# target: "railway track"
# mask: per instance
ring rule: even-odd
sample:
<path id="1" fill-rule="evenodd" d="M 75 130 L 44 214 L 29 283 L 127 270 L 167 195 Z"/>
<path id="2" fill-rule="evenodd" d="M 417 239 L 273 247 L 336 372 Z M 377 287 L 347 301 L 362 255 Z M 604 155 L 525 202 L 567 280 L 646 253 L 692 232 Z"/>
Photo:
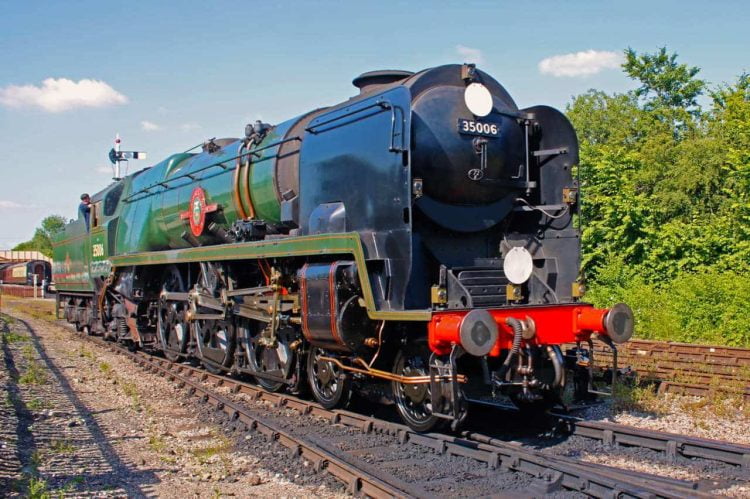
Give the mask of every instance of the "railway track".
<path id="1" fill-rule="evenodd" d="M 308 438 L 287 430 L 258 411 L 258 406 L 290 409 L 302 416 L 353 430 L 364 436 L 389 436 L 393 447 L 416 448 L 438 457 L 468 459 L 482 464 L 487 474 L 517 473 L 529 477 L 532 491 L 543 494 L 559 491 L 571 491 L 594 497 L 680 497 L 702 495 L 697 483 L 630 471 L 553 455 L 527 448 L 476 432 L 465 432 L 460 435 L 417 434 L 404 425 L 348 411 L 324 409 L 315 403 L 285 394 L 272 393 L 232 377 L 212 374 L 188 365 L 175 363 L 141 352 L 131 352 L 119 345 L 92 337 L 82 337 L 100 346 L 126 356 L 142 368 L 168 378 L 197 398 L 225 414 L 251 431 L 257 431 L 286 448 L 294 455 L 310 461 L 316 469 L 329 473 L 344 483 L 350 492 L 375 497 L 430 497 L 441 494 L 428 486 L 432 478 L 428 475 L 416 482 L 404 480 L 360 457 L 367 454 L 367 445 L 344 451 L 333 443 L 314 438 Z M 750 466 L 750 449 L 718 442 L 601 423 L 593 423 L 561 415 L 573 433 L 616 445 L 633 445 L 689 457 L 699 457 L 742 466 Z M 478 495 L 476 490 L 462 488 L 457 480 L 449 495 Z M 237 399 L 244 395 L 251 403 Z"/>
<path id="2" fill-rule="evenodd" d="M 620 424 L 588 420 L 571 415 L 551 412 L 548 416 L 555 420 L 557 424 L 551 424 L 557 431 L 598 441 L 609 446 L 637 447 L 662 453 L 668 462 L 675 462 L 679 456 L 688 459 L 704 459 L 747 469 L 750 474 L 750 446 L 721 441 L 641 428 Z M 516 414 L 519 418 L 518 409 L 513 406 L 495 404 L 479 401 L 472 401 L 472 403 Z"/>
<path id="3" fill-rule="evenodd" d="M 395 436 L 400 445 L 415 445 L 443 456 L 469 458 L 483 464 L 490 470 L 522 472 L 535 478 L 533 491 L 543 494 L 564 490 L 576 491 L 594 497 L 669 497 L 700 496 L 696 483 L 584 462 L 568 458 L 546 455 L 542 452 L 528 450 L 482 434 L 468 433 L 458 436 L 439 434 L 417 434 L 404 425 L 344 410 L 326 410 L 317 404 L 291 396 L 267 392 L 255 386 L 226 376 L 212 374 L 188 365 L 175 363 L 140 352 L 134 353 L 100 340 L 94 341 L 129 357 L 146 370 L 158 373 L 187 386 L 203 399 L 234 418 L 242 418 L 242 408 L 237 404 L 229 404 L 227 399 L 212 392 L 209 386 L 230 388 L 231 392 L 248 394 L 255 400 L 294 410 L 304 416 L 321 418 L 329 423 L 355 428 L 361 432 Z M 345 466 L 338 462 L 343 457 L 352 454 L 328 447 L 326 457 L 313 456 L 316 469 L 324 469 L 323 462 L 327 463 L 326 470 L 347 484 L 349 492 L 360 493 L 373 497 L 392 497 L 400 492 L 416 497 L 433 497 L 433 491 L 405 484 L 399 479 L 392 485 L 392 477 L 379 473 L 374 478 L 382 484 L 374 488 L 367 470 L 358 475 L 356 459 L 343 459 Z M 261 427 L 250 418 L 249 427 L 260 431 L 291 450 L 296 455 L 305 457 L 306 442 L 289 434 L 273 433 L 268 422 Z M 471 496 L 471 492 L 464 494 L 459 487 L 451 494 Z M 388 484 L 396 494 L 387 492 Z"/>
<path id="4" fill-rule="evenodd" d="M 620 367 L 629 366 L 633 368 L 641 379 L 659 382 L 659 393 L 673 393 L 682 395 L 707 396 L 715 392 L 720 392 L 741 397 L 750 403 L 750 349 L 731 347 L 703 345 L 631 339 L 628 343 L 621 345 L 618 351 L 618 363 Z M 611 352 L 603 346 L 595 343 L 594 353 L 596 368 L 605 368 L 610 366 L 612 362 Z"/>

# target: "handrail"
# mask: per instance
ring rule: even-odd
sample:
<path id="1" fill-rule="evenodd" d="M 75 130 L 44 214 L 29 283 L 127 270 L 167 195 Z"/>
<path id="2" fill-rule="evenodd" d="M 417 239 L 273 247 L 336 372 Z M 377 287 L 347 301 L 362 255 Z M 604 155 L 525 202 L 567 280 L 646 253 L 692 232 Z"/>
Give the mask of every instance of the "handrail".
<path id="1" fill-rule="evenodd" d="M 389 102 L 383 100 L 379 100 L 369 105 L 352 110 L 344 114 L 336 116 L 324 121 L 316 123 L 312 123 L 304 130 L 310 133 L 315 134 L 321 133 L 321 131 L 316 131 L 315 129 L 362 112 L 375 107 L 379 107 L 384 110 L 392 107 Z"/>
<path id="2" fill-rule="evenodd" d="M 255 155 L 259 152 L 288 142 L 297 141 L 302 141 L 302 137 L 296 136 L 277 141 L 262 147 L 256 148 L 232 157 L 227 158 L 215 163 L 210 164 L 193 171 L 151 184 L 131 194 L 121 201 L 129 203 L 132 202 L 134 197 L 143 194 L 150 195 L 154 193 L 149 190 L 160 186 L 164 188 L 160 193 L 177 187 L 175 186 L 168 186 L 167 184 L 180 179 L 188 178 L 195 181 L 195 175 L 215 167 L 219 167 L 225 171 L 228 169 L 236 169 L 238 165 L 230 166 L 223 164 L 246 156 Z"/>
<path id="3" fill-rule="evenodd" d="M 382 108 L 379 110 L 390 110 L 391 114 L 391 129 L 389 151 L 394 152 L 404 152 L 404 111 L 402 107 L 383 99 L 380 99 L 375 102 L 368 105 L 351 110 L 345 114 L 339 115 L 318 123 L 313 122 L 304 130 L 310 133 L 317 134 L 325 132 L 343 125 L 327 128 L 324 130 L 317 130 L 319 128 L 376 107 Z M 401 137 L 401 146 L 397 147 L 395 141 L 397 114 L 398 110 L 401 115 L 401 129 L 399 134 Z M 378 111 L 358 119 L 362 119 L 380 113 Z"/>

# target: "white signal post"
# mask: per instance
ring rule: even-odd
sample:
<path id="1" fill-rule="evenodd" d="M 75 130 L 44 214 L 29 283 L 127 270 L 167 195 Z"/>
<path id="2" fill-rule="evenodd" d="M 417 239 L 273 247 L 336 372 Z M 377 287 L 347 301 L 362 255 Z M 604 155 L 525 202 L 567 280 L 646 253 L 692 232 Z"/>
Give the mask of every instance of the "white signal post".
<path id="1" fill-rule="evenodd" d="M 121 151 L 121 140 L 118 132 L 116 135 L 114 146 L 109 153 L 109 158 L 113 165 L 115 165 L 115 175 L 112 180 L 118 181 L 122 179 L 121 174 L 121 167 L 120 163 L 124 161 L 126 162 L 130 159 L 146 159 L 146 153 L 137 151 Z"/>
<path id="2" fill-rule="evenodd" d="M 120 148 L 121 140 L 118 132 L 116 135 L 114 148 L 115 152 L 115 156 L 117 159 L 115 169 L 115 180 L 119 180 L 121 178 L 120 165 Z"/>

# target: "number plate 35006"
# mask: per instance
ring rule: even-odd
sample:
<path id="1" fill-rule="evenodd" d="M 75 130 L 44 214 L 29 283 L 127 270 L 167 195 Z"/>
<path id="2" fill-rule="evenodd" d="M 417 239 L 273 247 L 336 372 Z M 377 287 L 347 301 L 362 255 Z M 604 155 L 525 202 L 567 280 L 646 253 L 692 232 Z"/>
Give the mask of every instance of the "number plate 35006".
<path id="1" fill-rule="evenodd" d="M 463 134 L 493 137 L 500 137 L 500 128 L 498 124 L 492 123 L 486 123 L 477 121 L 462 119 L 458 119 L 458 129 L 459 133 Z"/>

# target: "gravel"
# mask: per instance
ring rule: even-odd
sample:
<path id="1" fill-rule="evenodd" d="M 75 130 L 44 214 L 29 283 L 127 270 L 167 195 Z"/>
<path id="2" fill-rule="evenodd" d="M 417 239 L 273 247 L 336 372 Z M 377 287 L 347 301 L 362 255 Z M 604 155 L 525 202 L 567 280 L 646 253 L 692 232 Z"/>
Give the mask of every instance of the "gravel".
<path id="1" fill-rule="evenodd" d="M 272 449 L 267 443 L 253 447 L 242 433 L 226 433 L 223 426 L 203 418 L 192 402 L 164 378 L 141 371 L 130 360 L 77 339 L 65 328 L 28 318 L 38 335 L 37 343 L 20 323 L 10 323 L 6 331 L 15 341 L 4 345 L 0 382 L 8 395 L 0 406 L 0 489 L 9 497 L 28 496 L 31 492 L 106 497 L 195 497 L 199 496 L 286 497 L 345 497 L 341 485 L 328 479 L 300 479 L 307 470 L 302 463 Z M 40 384 L 21 383 L 33 362 L 44 378 Z"/>
<path id="2" fill-rule="evenodd" d="M 101 495 L 163 495 L 168 497 L 210 495 L 339 497 L 347 494 L 341 484 L 326 474 L 314 471 L 311 463 L 291 456 L 288 450 L 230 420 L 206 404 L 199 404 L 165 379 L 137 368 L 130 360 L 77 338 L 67 328 L 32 320 L 49 360 L 37 359 L 52 366 L 48 384 L 31 387 L 14 384 L 12 368 L 0 369 L 0 381 L 13 397 L 14 385 L 25 408 L 34 397 L 49 401 L 49 405 L 25 412 L 11 403 L 0 412 L 0 482 L 12 485 L 20 492 L 34 476 L 44 480 L 49 490 L 85 491 Z M 418 487 L 435 496 L 481 496 L 502 493 L 524 495 L 545 493 L 538 482 L 526 474 L 486 469 L 470 459 L 440 455 L 416 446 L 399 446 L 394 436 L 364 433 L 343 425 L 330 425 L 311 416 L 301 417 L 297 411 L 260 402 L 222 387 L 223 396 L 244 402 L 258 416 L 268 419 L 290 433 L 302 435 L 385 473 L 393 473 L 407 485 Z M 711 461 L 681 459 L 669 463 L 663 454 L 640 448 L 612 447 L 579 436 L 563 437 L 547 430 L 529 430 L 525 421 L 510 422 L 511 415 L 492 418 L 497 428 L 516 427 L 505 436 L 520 445 L 581 460 L 698 482 L 701 490 L 738 497 L 750 496 L 748 471 Z M 607 403 L 595 406 L 580 414 L 584 418 L 750 444 L 750 422 L 745 411 L 726 406 L 719 412 L 695 398 L 669 395 L 655 403 L 654 410 L 613 413 Z M 29 359 L 20 343 L 7 345 L 19 372 L 26 372 Z M 36 469 L 27 442 L 31 435 L 42 459 Z M 66 445 L 56 444 L 61 438 L 75 447 L 75 452 L 66 452 Z M 11 326 L 20 335 L 23 328 Z M 565 497 L 577 494 L 557 493 Z"/>

